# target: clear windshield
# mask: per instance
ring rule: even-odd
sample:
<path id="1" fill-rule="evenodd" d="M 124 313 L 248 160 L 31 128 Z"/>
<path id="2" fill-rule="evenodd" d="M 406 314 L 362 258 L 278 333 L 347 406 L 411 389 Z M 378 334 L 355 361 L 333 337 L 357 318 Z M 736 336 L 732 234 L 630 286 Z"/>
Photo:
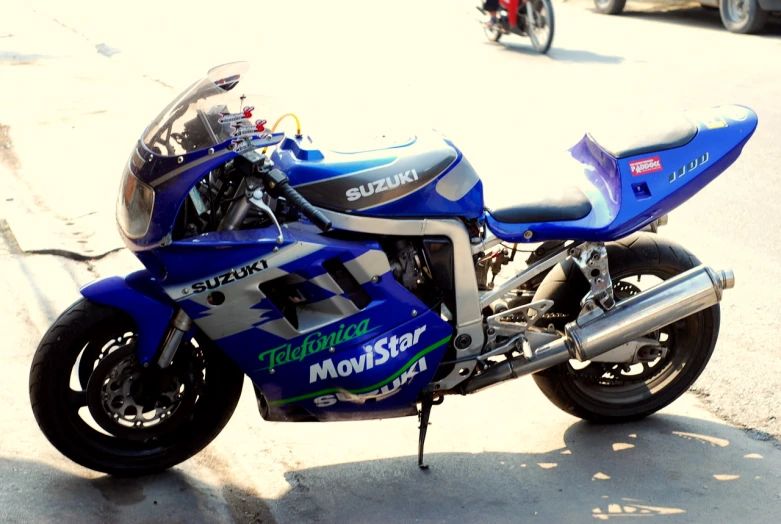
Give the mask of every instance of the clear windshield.
<path id="1" fill-rule="evenodd" d="M 244 94 L 234 89 L 248 69 L 247 62 L 237 62 L 216 67 L 210 71 L 206 77 L 194 83 L 170 103 L 146 129 L 143 139 L 145 145 L 150 151 L 163 156 L 176 156 L 215 146 L 236 138 L 258 135 L 264 132 L 265 121 L 252 116 L 255 111 L 252 101 L 261 98 Z"/>

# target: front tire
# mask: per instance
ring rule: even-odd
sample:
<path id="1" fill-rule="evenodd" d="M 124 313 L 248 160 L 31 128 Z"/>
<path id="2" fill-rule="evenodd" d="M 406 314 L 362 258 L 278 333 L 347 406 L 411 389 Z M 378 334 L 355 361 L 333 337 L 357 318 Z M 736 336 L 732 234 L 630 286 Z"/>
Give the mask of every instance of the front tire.
<path id="1" fill-rule="evenodd" d="M 571 361 L 533 375 L 535 382 L 548 399 L 565 412 L 586 420 L 605 423 L 623 422 L 641 419 L 667 406 L 683 394 L 697 379 L 709 361 L 717 340 L 720 322 L 720 309 L 718 304 L 659 330 L 654 336 L 667 347 L 667 355 L 630 372 L 618 365 L 591 363 L 583 369 L 577 369 Z M 673 241 L 645 232 L 640 232 L 620 241 L 606 244 L 610 273 L 617 300 L 624 292 L 624 298 L 637 292 L 632 283 L 634 278 L 640 276 L 650 279 L 665 280 L 701 264 L 698 259 Z M 588 292 L 589 287 L 579 268 L 570 259 L 552 270 L 538 289 L 533 300 L 549 299 L 555 302 L 548 314 L 556 329 L 562 329 L 564 324 L 576 319 L 580 311 L 579 300 Z"/>
<path id="2" fill-rule="evenodd" d="M 547 53 L 553 42 L 555 24 L 553 7 L 550 0 L 530 0 L 534 19 L 532 22 L 527 19 L 526 28 L 527 33 L 532 41 L 534 48 L 541 53 Z"/>
<path id="3" fill-rule="evenodd" d="M 742 34 L 748 34 L 760 32 L 764 27 L 768 19 L 768 12 L 764 11 L 758 4 L 757 0 L 720 0 L 719 7 L 721 18 L 724 26 L 731 32 Z"/>
<path id="4" fill-rule="evenodd" d="M 160 385 L 148 380 L 150 368 L 142 368 L 135 359 L 135 342 L 137 330 L 131 318 L 122 311 L 82 298 L 62 314 L 45 334 L 34 356 L 29 379 L 31 405 L 38 425 L 48 440 L 64 455 L 84 467 L 117 476 L 143 475 L 167 469 L 195 455 L 213 440 L 228 422 L 238 402 L 243 384 L 243 375 L 240 369 L 204 337 L 192 339 L 181 344 L 168 374 L 160 375 Z"/>

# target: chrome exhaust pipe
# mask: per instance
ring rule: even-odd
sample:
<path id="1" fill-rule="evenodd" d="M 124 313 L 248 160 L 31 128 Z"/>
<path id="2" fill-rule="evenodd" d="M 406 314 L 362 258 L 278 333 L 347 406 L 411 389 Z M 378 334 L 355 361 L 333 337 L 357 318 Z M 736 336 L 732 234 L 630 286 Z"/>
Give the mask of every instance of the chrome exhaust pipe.
<path id="1" fill-rule="evenodd" d="M 589 319 L 590 315 L 586 315 L 569 324 L 565 328 L 566 338 L 571 342 L 569 347 L 572 357 L 580 361 L 589 360 L 627 342 L 698 312 L 720 302 L 722 297 L 722 291 L 734 287 L 734 274 L 730 270 L 716 272 L 706 266 L 699 266 L 668 280 L 663 283 L 618 304 L 607 313 L 599 314 Z"/>
<path id="2" fill-rule="evenodd" d="M 623 344 L 717 304 L 721 301 L 723 291 L 734 287 L 734 274 L 731 270 L 717 271 L 701 265 L 665 281 L 618 304 L 606 313 L 599 309 L 565 325 L 565 336 L 537 349 L 531 359 L 521 356 L 509 359 L 468 380 L 460 389 L 464 395 L 504 381 L 540 371 L 573 359 L 584 361 L 590 360 Z"/>

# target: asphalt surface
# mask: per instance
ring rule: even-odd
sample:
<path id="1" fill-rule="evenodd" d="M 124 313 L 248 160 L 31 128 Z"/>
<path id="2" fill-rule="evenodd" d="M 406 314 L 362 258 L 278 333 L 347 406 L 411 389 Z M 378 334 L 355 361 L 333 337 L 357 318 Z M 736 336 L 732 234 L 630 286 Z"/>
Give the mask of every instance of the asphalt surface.
<path id="1" fill-rule="evenodd" d="M 484 39 L 471 1 L 395 2 L 393 8 L 361 2 L 298 2 L 295 16 L 286 3 L 270 2 L 200 11 L 183 2 L 73 3 L 35 0 L 4 7 L 0 27 L 0 74 L 5 80 L 0 103 L 0 271 L 3 287 L 0 322 L 6 335 L 0 394 L 5 429 L 0 440 L 0 521 L 324 521 L 515 521 L 535 516 L 561 522 L 665 515 L 683 522 L 769 520 L 781 510 L 780 453 L 776 439 L 781 437 L 781 361 L 776 349 L 781 293 L 776 237 L 781 233 L 775 167 L 779 162 L 781 29 L 776 23 L 762 36 L 737 36 L 724 31 L 716 14 L 694 7 L 674 9 L 629 2 L 632 11 L 618 17 L 599 16 L 583 1 L 556 3 L 556 36 L 549 56 L 536 56 L 526 40 L 514 37 L 493 45 Z M 207 451 L 168 473 L 144 480 L 118 481 L 77 467 L 59 455 L 36 429 L 27 398 L 27 371 L 39 338 L 60 311 L 76 298 L 79 284 L 138 266 L 123 250 L 91 263 L 21 251 L 26 246 L 42 254 L 50 247 L 96 257 L 119 246 L 112 215 L 119 173 L 139 132 L 170 98 L 213 65 L 237 59 L 252 61 L 249 91 L 271 96 L 264 101 L 270 113 L 292 109 L 303 117 L 304 131 L 338 140 L 385 129 L 407 131 L 436 126 L 456 142 L 483 177 L 489 205 L 507 202 L 529 185 L 549 181 L 547 155 L 567 149 L 594 122 L 613 114 L 642 119 L 643 112 L 741 103 L 758 112 L 760 125 L 737 164 L 674 213 L 662 233 L 684 244 L 710 266 L 735 269 L 737 284 L 723 302 L 720 340 L 710 364 L 693 390 L 659 415 L 640 423 L 606 428 L 584 424 L 556 410 L 526 378 L 468 398 L 453 398 L 434 410 L 427 448 L 432 471 L 421 474 L 413 464 L 418 425 L 414 419 L 315 425 L 263 423 L 248 387 L 231 424 Z"/>

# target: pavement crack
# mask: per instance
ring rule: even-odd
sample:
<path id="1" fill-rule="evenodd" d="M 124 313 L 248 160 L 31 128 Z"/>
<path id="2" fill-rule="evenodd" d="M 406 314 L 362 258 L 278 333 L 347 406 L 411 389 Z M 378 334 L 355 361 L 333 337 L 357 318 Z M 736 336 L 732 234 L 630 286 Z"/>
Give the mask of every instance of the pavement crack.
<path id="1" fill-rule="evenodd" d="M 57 18 L 55 17 L 49 17 L 50 19 L 59 25 L 64 28 L 85 39 L 85 40 L 89 41 L 89 38 L 85 35 L 73 27 L 66 24 Z"/>
<path id="2" fill-rule="evenodd" d="M 119 251 L 124 248 L 118 247 L 99 254 L 87 256 L 65 250 L 57 249 L 41 249 L 24 251 L 25 254 L 38 255 L 53 255 L 79 262 L 87 262 L 99 260 L 112 253 Z"/>
<path id="3" fill-rule="evenodd" d="M 172 89 L 174 87 L 157 78 L 152 77 L 148 75 L 144 74 L 142 77 L 157 83 L 167 88 Z"/>

